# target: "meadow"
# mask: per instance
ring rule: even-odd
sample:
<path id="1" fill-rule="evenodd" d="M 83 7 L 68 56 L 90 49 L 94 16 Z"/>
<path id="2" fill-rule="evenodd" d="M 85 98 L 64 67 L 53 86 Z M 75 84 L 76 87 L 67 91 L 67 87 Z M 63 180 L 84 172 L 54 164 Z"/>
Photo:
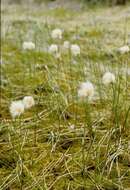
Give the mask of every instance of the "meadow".
<path id="1" fill-rule="evenodd" d="M 88 6 L 85 4 L 81 6 L 77 3 L 67 1 L 62 5 L 53 2 L 48 5 L 46 3 L 41 5 L 25 4 L 2 5 L 1 9 L 2 15 L 1 48 L 1 88 L 0 141 L 0 190 L 130 190 L 130 49 L 130 9 L 130 4 L 123 6 L 115 6 L 111 7 L 105 6 Z M 31 97 L 32 103 L 23 108 L 23 102 L 27 97 Z M 14 110 L 16 104 L 11 104 L 19 102 L 23 110 L 18 109 Z M 55 29 L 59 29 L 57 33 Z"/>

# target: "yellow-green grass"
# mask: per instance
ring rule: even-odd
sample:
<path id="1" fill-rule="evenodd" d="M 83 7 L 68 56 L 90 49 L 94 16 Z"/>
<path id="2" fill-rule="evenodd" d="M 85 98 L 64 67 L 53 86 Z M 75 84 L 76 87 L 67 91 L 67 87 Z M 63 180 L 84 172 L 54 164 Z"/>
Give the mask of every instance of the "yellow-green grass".
<path id="1" fill-rule="evenodd" d="M 1 115 L 0 138 L 0 190 L 8 189 L 15 190 L 19 189 L 28 190 L 37 190 L 41 189 L 50 190 L 114 190 L 118 189 L 123 190 L 128 190 L 130 187 L 130 101 L 130 53 L 121 56 L 116 50 L 121 46 L 125 44 L 129 41 L 130 23 L 130 10 L 129 6 L 108 8 L 99 7 L 94 9 L 85 8 L 79 11 L 70 10 L 63 8 L 58 8 L 50 10 L 32 7 L 23 7 L 18 6 L 8 6 L 3 8 L 2 24 L 3 26 L 2 35 L 1 94 Z M 69 53 L 62 53 L 61 59 L 56 59 L 47 52 L 48 48 L 51 43 L 56 43 L 63 44 L 64 40 L 68 40 L 72 43 L 77 43 L 81 48 L 81 55 L 75 59 L 76 64 L 74 64 Z M 30 95 L 34 97 L 36 104 L 34 107 L 28 110 L 18 119 L 12 120 L 9 111 L 9 106 L 12 101 L 22 99 L 25 95 Z M 86 101 L 81 101 L 77 96 L 77 91 L 80 83 L 88 80 L 93 82 L 96 93 L 96 97 L 90 104 Z M 116 83 L 107 87 L 102 84 L 102 77 L 105 71 L 110 71 L 114 73 L 116 77 Z M 51 30 L 55 28 L 59 28 L 63 29 L 63 39 L 59 42 L 52 40 L 50 36 Z M 31 40 L 36 43 L 36 50 L 26 51 L 22 49 L 22 43 L 27 40 Z M 73 124 L 75 129 L 70 129 Z"/>

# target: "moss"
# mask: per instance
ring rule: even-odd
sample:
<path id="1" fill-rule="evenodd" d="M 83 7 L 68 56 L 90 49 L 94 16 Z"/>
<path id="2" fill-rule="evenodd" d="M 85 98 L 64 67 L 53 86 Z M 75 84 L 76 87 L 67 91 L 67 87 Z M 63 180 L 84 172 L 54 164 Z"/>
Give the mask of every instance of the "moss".
<path id="1" fill-rule="evenodd" d="M 13 190 L 18 189 L 23 185 L 23 189 L 65 190 L 64 189 L 90 190 L 102 189 L 107 190 L 129 188 L 129 180 L 130 176 L 129 169 L 129 121 L 129 75 L 123 75 L 122 70 L 129 68 L 129 53 L 125 55 L 121 55 L 115 50 L 123 43 L 124 20 L 116 18 L 119 14 L 124 15 L 124 12 L 128 12 L 128 7 L 123 8 L 95 8 L 92 10 L 88 8 L 78 12 L 63 8 L 58 8 L 50 10 L 34 9 L 30 13 L 30 19 L 27 19 L 28 8 L 16 6 L 15 13 L 13 12 L 11 7 L 6 7 L 2 14 L 9 19 L 9 27 L 2 39 L 2 62 L 1 68 L 2 74 L 1 102 L 0 149 L 0 184 L 4 184 L 1 188 L 5 189 L 9 188 Z M 81 56 L 70 60 L 70 55 L 63 52 L 62 59 L 57 59 L 48 53 L 47 49 L 51 43 L 58 43 L 62 45 L 64 40 L 68 40 L 72 43 L 78 43 L 81 47 Z M 92 136 L 90 136 L 88 125 L 88 105 L 82 102 L 77 96 L 77 92 L 80 82 L 91 80 L 99 97 L 90 104 L 91 112 L 89 115 L 91 119 Z M 26 110 L 22 117 L 13 121 L 11 118 L 9 110 L 10 101 L 22 99 L 25 95 L 31 95 L 34 97 L 36 104 L 33 108 Z M 103 73 L 108 70 L 117 74 L 119 71 L 119 76 L 116 84 L 107 87 L 102 84 L 102 79 Z M 61 42 L 50 39 L 50 32 L 55 26 L 65 30 Z M 36 51 L 22 51 L 22 43 L 28 39 L 36 43 Z M 83 164 L 83 145 L 84 147 L 85 164 Z M 130 28 L 129 21 L 126 28 Z M 85 166 L 83 173 L 83 165 Z M 105 16 L 107 13 L 107 20 Z"/>

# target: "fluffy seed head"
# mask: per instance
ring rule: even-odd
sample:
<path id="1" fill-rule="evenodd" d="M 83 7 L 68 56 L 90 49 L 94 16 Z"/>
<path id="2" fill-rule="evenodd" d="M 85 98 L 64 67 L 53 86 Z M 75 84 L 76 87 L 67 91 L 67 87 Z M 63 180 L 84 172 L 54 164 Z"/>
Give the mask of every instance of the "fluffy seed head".
<path id="1" fill-rule="evenodd" d="M 51 37 L 54 39 L 62 39 L 62 30 L 60 29 L 54 29 L 51 34 Z"/>
<path id="2" fill-rule="evenodd" d="M 57 54 L 58 52 L 58 46 L 55 44 L 51 44 L 49 48 L 49 52 L 52 54 Z"/>
<path id="3" fill-rule="evenodd" d="M 94 93 L 94 87 L 92 83 L 88 81 L 86 82 L 81 83 L 80 87 L 78 91 L 78 96 L 82 98 L 88 97 L 89 98 L 93 97 Z"/>
<path id="4" fill-rule="evenodd" d="M 23 112 L 24 114 L 24 105 L 22 101 L 13 101 L 11 104 L 9 109 L 10 109 L 11 116 L 14 118 L 21 115 Z"/>
<path id="5" fill-rule="evenodd" d="M 31 50 L 35 49 L 35 44 L 32 42 L 24 42 L 23 45 L 23 49 L 26 50 Z"/>
<path id="6" fill-rule="evenodd" d="M 129 52 L 130 50 L 129 46 L 127 45 L 121 47 L 117 50 L 122 54 L 124 54 Z"/>
<path id="7" fill-rule="evenodd" d="M 115 75 L 114 74 L 110 72 L 106 72 L 103 76 L 102 80 L 103 82 L 103 84 L 107 85 L 111 83 L 114 83 L 116 79 L 115 80 Z"/>
<path id="8" fill-rule="evenodd" d="M 35 102 L 33 97 L 31 96 L 25 96 L 23 99 L 23 104 L 25 109 L 28 109 L 35 105 Z"/>
<path id="9" fill-rule="evenodd" d="M 64 41 L 63 45 L 63 49 L 66 50 L 70 48 L 70 42 L 68 41 Z"/>
<path id="10" fill-rule="evenodd" d="M 71 52 L 73 56 L 81 55 L 80 54 L 80 47 L 76 44 L 72 44 L 71 47 Z"/>

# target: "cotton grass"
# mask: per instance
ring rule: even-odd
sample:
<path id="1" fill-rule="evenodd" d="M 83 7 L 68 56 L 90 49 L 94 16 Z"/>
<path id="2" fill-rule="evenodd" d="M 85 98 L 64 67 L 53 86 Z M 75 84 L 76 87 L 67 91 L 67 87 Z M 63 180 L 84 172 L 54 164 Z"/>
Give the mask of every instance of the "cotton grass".
<path id="1" fill-rule="evenodd" d="M 72 44 L 71 47 L 71 53 L 73 56 L 77 56 L 80 55 L 80 47 L 76 44 Z"/>
<path id="2" fill-rule="evenodd" d="M 81 83 L 79 88 L 78 91 L 78 97 L 83 98 L 87 98 L 91 99 L 94 95 L 94 87 L 92 83 L 88 81 L 86 82 Z"/>
<path id="3" fill-rule="evenodd" d="M 70 47 L 70 42 L 68 41 L 64 41 L 63 46 L 63 50 L 68 50 Z"/>
<path id="4" fill-rule="evenodd" d="M 31 96 L 25 96 L 23 99 L 24 108 L 27 109 L 28 109 L 35 105 L 35 102 L 33 97 Z"/>
<path id="5" fill-rule="evenodd" d="M 24 42 L 23 45 L 23 49 L 26 50 L 31 50 L 35 49 L 35 44 L 32 42 Z"/>
<path id="6" fill-rule="evenodd" d="M 24 113 L 24 105 L 22 101 L 20 100 L 18 101 L 13 101 L 11 104 L 9 110 L 10 108 L 10 113 L 13 118 L 17 117 L 18 115 L 18 117 L 22 114 Z"/>
<path id="7" fill-rule="evenodd" d="M 60 29 L 54 29 L 51 34 L 52 39 L 62 39 L 62 30 Z"/>
<path id="8" fill-rule="evenodd" d="M 107 72 L 103 75 L 102 80 L 102 81 L 104 85 L 109 85 L 110 83 L 114 83 L 116 79 L 114 74 L 110 72 Z"/>
<path id="9" fill-rule="evenodd" d="M 51 44 L 49 48 L 49 53 L 53 54 L 53 55 L 58 53 L 58 45 L 56 44 Z"/>
<path id="10" fill-rule="evenodd" d="M 124 54 L 129 52 L 130 50 L 129 46 L 127 45 L 121 47 L 117 50 L 122 54 Z"/>

